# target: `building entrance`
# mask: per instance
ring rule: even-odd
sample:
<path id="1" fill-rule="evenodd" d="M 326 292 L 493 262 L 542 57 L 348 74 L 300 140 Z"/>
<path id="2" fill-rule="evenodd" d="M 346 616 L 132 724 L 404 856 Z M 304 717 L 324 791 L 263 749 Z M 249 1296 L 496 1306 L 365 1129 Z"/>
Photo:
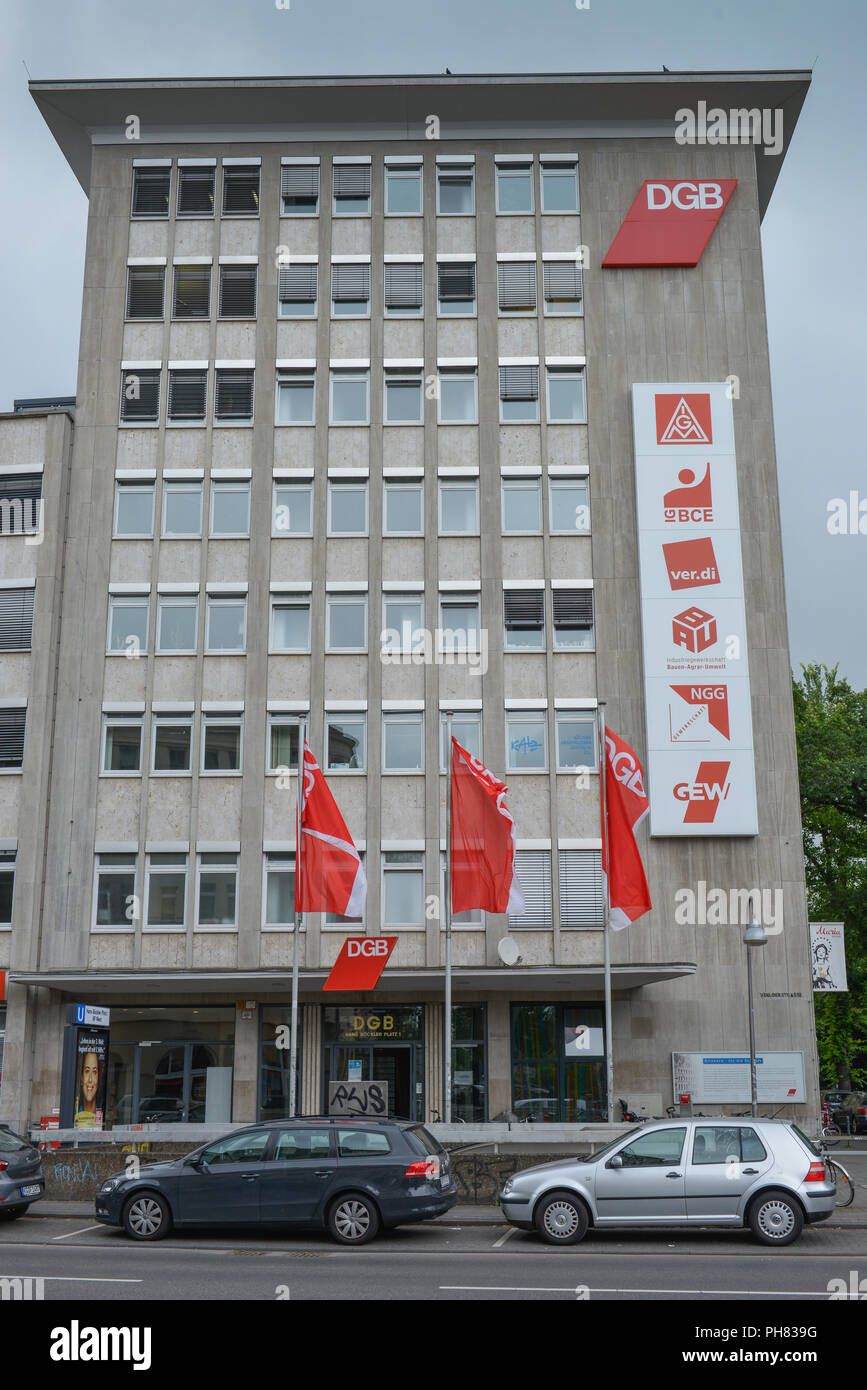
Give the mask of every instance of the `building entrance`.
<path id="1" fill-rule="evenodd" d="M 374 1081 L 387 1084 L 389 1116 L 420 1120 L 423 1116 L 423 1027 L 421 1006 L 373 1010 L 363 1006 L 358 1008 L 326 1008 L 324 1024 L 324 1109 L 328 1102 L 328 1082 Z"/>

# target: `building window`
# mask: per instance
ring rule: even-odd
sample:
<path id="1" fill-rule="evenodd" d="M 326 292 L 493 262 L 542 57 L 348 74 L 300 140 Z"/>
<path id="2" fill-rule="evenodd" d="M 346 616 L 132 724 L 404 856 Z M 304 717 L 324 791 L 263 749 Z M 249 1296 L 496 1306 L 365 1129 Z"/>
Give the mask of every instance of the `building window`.
<path id="1" fill-rule="evenodd" d="M 423 312 L 423 264 L 419 262 L 386 262 L 384 266 L 384 308 L 387 317 L 420 317 Z"/>
<path id="2" fill-rule="evenodd" d="M 326 731 L 327 771 L 332 772 L 357 771 L 363 773 L 366 769 L 366 715 L 362 713 L 352 713 L 330 714 L 326 713 Z"/>
<path id="3" fill-rule="evenodd" d="M 331 311 L 332 317 L 368 317 L 370 310 L 370 263 L 361 263 L 331 262 L 331 294 L 332 302 Z"/>
<path id="4" fill-rule="evenodd" d="M 439 490 L 439 533 L 446 535 L 471 535 L 479 533 L 479 491 L 477 479 L 458 479 L 440 476 L 438 484 Z"/>
<path id="5" fill-rule="evenodd" d="M 208 319 L 210 314 L 211 265 L 191 265 L 174 265 L 173 296 L 173 304 L 172 311 L 174 319 Z"/>
<path id="6" fill-rule="evenodd" d="M 607 1117 L 607 1101 L 605 1087 L 605 1052 L 602 1008 L 594 1004 L 568 1005 L 534 1003 L 513 1005 L 511 1023 L 512 1109 L 522 1120 L 559 1123 L 602 1123 Z"/>
<path id="7" fill-rule="evenodd" d="M 570 260 L 554 261 L 543 261 L 544 312 L 549 315 L 574 315 L 582 312 L 583 290 L 583 270 L 574 258 Z"/>
<path id="8" fill-rule="evenodd" d="M 204 424 L 207 410 L 207 369 L 198 370 L 169 370 L 168 387 L 167 423 L 177 423 L 181 422 Z"/>
<path id="9" fill-rule="evenodd" d="M 388 712 L 383 714 L 383 770 L 389 772 L 420 772 L 424 770 L 424 711 L 397 713 Z"/>
<path id="10" fill-rule="evenodd" d="M 21 769 L 23 762 L 23 752 L 26 722 L 26 705 L 24 706 L 8 706 L 0 708 L 0 769 L 11 770 Z"/>
<path id="11" fill-rule="evenodd" d="M 527 422 L 536 422 L 538 418 L 539 384 L 539 370 L 537 365 L 509 365 L 499 367 L 500 399 L 500 419 L 502 423 Z"/>
<path id="12" fill-rule="evenodd" d="M 215 421 L 219 423 L 229 422 L 244 423 L 253 423 L 254 369 L 217 369 L 216 371 L 215 404 Z"/>
<path id="13" fill-rule="evenodd" d="M 198 618 L 198 594 L 175 594 L 159 593 L 158 600 L 156 652 L 160 653 L 193 654 L 197 648 Z"/>
<path id="14" fill-rule="evenodd" d="M 103 721 L 103 746 L 101 766 L 102 772 L 106 774 L 121 774 L 140 775 L 141 769 L 143 718 L 139 717 L 122 717 L 114 715 L 105 715 Z"/>
<path id="15" fill-rule="evenodd" d="M 0 929 L 11 928 L 13 917 L 14 891 L 16 856 L 16 851 L 0 851 Z M 2 1074 L 2 1046 L 0 1046 L 0 1074 Z"/>
<path id="16" fill-rule="evenodd" d="M 263 928 L 268 929 L 283 929 L 294 927 L 295 913 L 294 905 L 295 893 L 295 853 L 288 852 L 268 852 L 265 856 L 265 879 Z"/>
<path id="17" fill-rule="evenodd" d="M 162 320 L 164 316 L 165 266 L 129 266 L 127 274 L 126 320 Z"/>
<path id="18" fill-rule="evenodd" d="M 422 369 L 412 369 L 408 370 L 386 369 L 384 380 L 384 423 L 395 425 L 421 424 L 423 419 Z"/>
<path id="19" fill-rule="evenodd" d="M 331 652 L 344 651 L 363 652 L 367 650 L 367 594 L 353 593 L 328 593 L 326 600 L 326 650 Z"/>
<path id="20" fill-rule="evenodd" d="M 420 927 L 424 925 L 424 856 L 422 851 L 384 851 L 383 856 L 383 912 L 384 924 L 390 928 Z"/>
<path id="21" fill-rule="evenodd" d="M 383 599 L 383 615 L 382 652 L 391 654 L 412 652 L 424 638 L 424 601 L 421 593 L 406 594 L 386 593 Z"/>
<path id="22" fill-rule="evenodd" d="M 438 290 L 438 315 L 443 316 L 473 316 L 476 312 L 476 267 L 473 261 L 464 262 L 439 262 L 437 266 Z"/>
<path id="23" fill-rule="evenodd" d="M 42 472 L 0 475 L 0 536 L 37 534 L 41 531 L 42 513 Z"/>
<path id="24" fill-rule="evenodd" d="M 193 166 L 181 164 L 178 169 L 178 185 L 176 214 L 178 218 L 192 218 L 213 217 L 215 208 L 215 178 L 216 170 L 214 165 Z"/>
<path id="25" fill-rule="evenodd" d="M 529 160 L 525 163 L 496 164 L 496 211 L 501 214 L 528 214 L 534 212 L 533 195 L 533 161 Z"/>
<path id="26" fill-rule="evenodd" d="M 269 713 L 268 718 L 268 773 L 284 774 L 297 772 L 298 763 L 298 747 L 299 725 L 298 716 Z"/>
<path id="27" fill-rule="evenodd" d="M 504 534 L 537 534 L 541 532 L 542 490 L 541 477 L 503 477 L 502 482 L 502 529 Z"/>
<path id="28" fill-rule="evenodd" d="M 368 483 L 366 479 L 357 481 L 341 480 L 328 480 L 328 502 L 327 533 L 331 536 L 366 536 L 368 532 Z"/>
<path id="29" fill-rule="evenodd" d="M 218 774 L 239 773 L 242 768 L 242 733 L 243 719 L 241 715 L 231 716 L 205 714 L 203 718 L 201 768 L 202 774 Z"/>
<path id="30" fill-rule="evenodd" d="M 315 395 L 315 370 L 302 370 L 278 371 L 277 378 L 276 423 L 282 425 L 309 425 L 314 423 Z"/>
<path id="31" fill-rule="evenodd" d="M 469 1123 L 483 1123 L 487 1118 L 486 1013 L 485 1004 L 461 1004 L 452 1006 L 452 1118 Z M 461 920 L 465 914 L 460 914 L 456 921 Z"/>
<path id="32" fill-rule="evenodd" d="M 192 479 L 182 481 L 163 481 L 162 534 L 163 538 L 201 538 L 202 528 L 203 483 Z"/>
<path id="33" fill-rule="evenodd" d="M 480 647 L 480 603 L 478 597 L 455 594 L 451 594 L 440 599 L 440 627 L 439 642 L 441 653 L 477 652 Z"/>
<path id="34" fill-rule="evenodd" d="M 385 172 L 385 216 L 417 216 L 422 214 L 422 161 L 415 165 L 404 164 L 392 165 L 386 163 Z"/>
<path id="35" fill-rule="evenodd" d="M 587 477 L 549 477 L 550 527 L 553 534 L 563 534 L 588 533 L 590 528 L 589 487 Z"/>
<path id="36" fill-rule="evenodd" d="M 604 927 L 604 900 L 601 851 L 594 849 L 559 850 L 559 911 L 561 928 L 589 928 L 598 929 Z"/>
<path id="37" fill-rule="evenodd" d="M 333 165 L 333 216 L 368 216 L 370 212 L 371 169 L 369 162 L 339 162 L 335 159 Z"/>
<path id="38" fill-rule="evenodd" d="M 556 161 L 552 160 L 541 163 L 542 212 L 566 214 L 578 212 L 577 163 L 573 160 Z"/>
<path id="39" fill-rule="evenodd" d="M 222 213 L 223 217 L 238 216 L 259 216 L 260 181 L 260 167 L 256 165 L 235 165 L 227 166 L 224 162 L 222 171 L 223 179 L 223 190 Z"/>
<path id="40" fill-rule="evenodd" d="M 554 588 L 553 596 L 554 650 L 591 650 L 594 645 L 594 625 L 593 590 L 586 588 Z"/>
<path id="41" fill-rule="evenodd" d="M 369 421 L 369 371 L 354 369 L 332 369 L 330 375 L 330 424 L 335 425 L 367 425 Z"/>
<path id="42" fill-rule="evenodd" d="M 97 854 L 95 868 L 94 913 L 93 929 L 119 930 L 134 930 L 137 913 L 135 887 L 136 879 L 136 853 L 108 853 Z"/>
<path id="43" fill-rule="evenodd" d="M 312 481 L 294 483 L 275 482 L 273 490 L 272 536 L 308 536 L 312 534 Z"/>
<path id="44" fill-rule="evenodd" d="M 218 598 L 210 593 L 207 597 L 206 626 L 206 642 L 205 649 L 207 653 L 222 653 L 241 652 L 245 651 L 246 633 L 247 600 L 245 595 L 236 595 Z"/>
<path id="45" fill-rule="evenodd" d="M 130 424 L 157 423 L 159 419 L 161 373 L 159 369 L 126 370 L 122 375 L 121 404 L 120 416 L 121 422 Z"/>
<path id="46" fill-rule="evenodd" d="M 477 402 L 477 372 L 471 371 L 441 369 L 438 374 L 439 395 L 438 404 L 438 424 L 476 424 L 478 419 Z"/>
<path id="47" fill-rule="evenodd" d="M 183 713 L 178 714 L 162 714 L 154 718 L 152 734 L 152 774 L 180 775 L 191 773 L 192 715 Z"/>
<path id="48" fill-rule="evenodd" d="M 514 872 L 522 890 L 526 910 L 524 914 L 508 917 L 510 929 L 553 928 L 553 909 L 551 863 L 551 851 L 547 849 L 534 850 L 516 850 Z"/>
<path id="49" fill-rule="evenodd" d="M 198 889 L 197 894 L 197 928 L 233 927 L 237 926 L 237 889 L 238 855 L 233 853 L 202 853 L 197 856 Z"/>
<path id="50" fill-rule="evenodd" d="M 474 212 L 474 167 L 472 163 L 460 164 L 437 165 L 437 213 L 442 216 L 472 216 Z"/>
<path id="51" fill-rule="evenodd" d="M 586 423 L 585 377 L 583 368 L 569 369 L 557 369 L 549 368 L 546 373 L 547 379 L 547 418 L 549 423 Z"/>
<path id="52" fill-rule="evenodd" d="M 152 853 L 147 855 L 146 866 L 146 902 L 147 906 L 146 927 L 159 929 L 184 927 L 186 918 L 186 891 L 188 856 L 184 853 Z"/>
<path id="53" fill-rule="evenodd" d="M 557 771 L 572 771 L 578 768 L 597 769 L 597 736 L 596 717 L 595 712 L 558 710 L 555 714 L 557 749 Z"/>
<path id="54" fill-rule="evenodd" d="M 300 264 L 280 265 L 278 269 L 278 310 L 280 318 L 311 318 L 316 316 L 317 308 L 318 278 L 318 264 L 314 262 L 305 262 Z"/>
<path id="55" fill-rule="evenodd" d="M 221 264 L 219 268 L 219 298 L 218 317 L 222 319 L 254 319 L 256 315 L 258 264 Z"/>
<path id="56" fill-rule="evenodd" d="M 542 710 L 506 710 L 507 770 L 515 772 L 534 772 L 547 770 L 547 713 Z"/>
<path id="57" fill-rule="evenodd" d="M 133 218 L 167 218 L 169 214 L 171 167 L 168 165 L 159 167 L 134 167 L 132 173 L 132 207 L 131 214 Z"/>
<path id="58" fill-rule="evenodd" d="M 250 528 L 250 482 L 246 480 L 222 480 L 214 481 L 212 477 L 210 495 L 210 536 L 215 537 L 248 537 Z"/>
<path id="59" fill-rule="evenodd" d="M 32 644 L 32 635 L 35 586 L 31 585 L 24 587 L 0 587 L 0 651 L 30 651 Z"/>
<path id="60" fill-rule="evenodd" d="M 385 479 L 383 483 L 383 534 L 391 536 L 416 536 L 423 535 L 423 479 Z"/>
<path id="61" fill-rule="evenodd" d="M 310 652 L 310 642 L 311 605 L 309 598 L 300 596 L 290 596 L 272 597 L 271 610 L 269 650 L 273 652 Z"/>
<path id="62" fill-rule="evenodd" d="M 543 587 L 530 589 L 524 588 L 506 588 L 503 593 L 504 609 L 505 649 L 513 651 L 543 650 L 545 646 L 545 592 Z"/>
<path id="63" fill-rule="evenodd" d="M 536 261 L 510 261 L 497 262 L 498 290 L 498 305 L 500 314 L 513 315 L 535 315 L 537 306 L 536 271 Z"/>
<path id="64" fill-rule="evenodd" d="M 481 761 L 482 755 L 482 711 L 455 711 L 452 717 L 452 734 L 456 741 L 474 757 Z M 440 712 L 441 743 L 440 762 L 440 772 L 445 774 L 451 753 L 448 743 L 448 723 L 445 713 Z"/>
<path id="65" fill-rule="evenodd" d="M 126 655 L 131 652 L 137 654 L 147 652 L 148 628 L 149 596 L 144 594 L 136 596 L 123 597 L 116 595 L 109 595 L 109 609 L 107 654 L 118 653 Z"/>
<path id="66" fill-rule="evenodd" d="M 286 216 L 317 216 L 319 208 L 320 168 L 317 163 L 290 163 L 281 165 L 281 215 Z"/>

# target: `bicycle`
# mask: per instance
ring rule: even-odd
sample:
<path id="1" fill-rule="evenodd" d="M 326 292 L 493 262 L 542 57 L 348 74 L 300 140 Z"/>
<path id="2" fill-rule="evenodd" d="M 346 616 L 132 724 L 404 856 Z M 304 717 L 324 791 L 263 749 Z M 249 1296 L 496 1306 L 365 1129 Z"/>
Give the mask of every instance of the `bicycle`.
<path id="1" fill-rule="evenodd" d="M 823 1140 L 819 1145 L 825 1159 L 826 1170 L 837 1188 L 836 1205 L 847 1207 L 853 1204 L 855 1193 L 855 1185 L 851 1176 L 838 1161 L 829 1157 L 825 1152 L 827 1141 Z"/>

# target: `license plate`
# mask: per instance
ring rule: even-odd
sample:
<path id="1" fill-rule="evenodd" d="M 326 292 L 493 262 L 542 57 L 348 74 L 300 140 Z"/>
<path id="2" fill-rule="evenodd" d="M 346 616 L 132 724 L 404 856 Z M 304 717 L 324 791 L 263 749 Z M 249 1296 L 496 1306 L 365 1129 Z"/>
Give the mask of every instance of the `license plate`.
<path id="1" fill-rule="evenodd" d="M 22 1197 L 35 1197 L 41 1195 L 42 1189 L 41 1184 L 32 1184 L 21 1186 L 20 1191 Z"/>

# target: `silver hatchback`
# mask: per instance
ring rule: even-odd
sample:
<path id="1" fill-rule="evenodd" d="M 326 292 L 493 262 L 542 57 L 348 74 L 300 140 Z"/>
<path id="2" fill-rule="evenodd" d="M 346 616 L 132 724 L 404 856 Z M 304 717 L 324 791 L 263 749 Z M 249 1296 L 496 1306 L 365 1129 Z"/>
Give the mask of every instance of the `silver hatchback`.
<path id="1" fill-rule="evenodd" d="M 792 1122 L 774 1120 L 692 1119 L 645 1125 L 621 1137 L 589 1157 L 571 1157 L 519 1171 L 505 1182 L 499 1198 L 506 1220 L 520 1229 L 536 1231 L 551 1244 L 566 1245 L 580 1242 L 589 1227 L 750 1227 L 757 1240 L 770 1246 L 786 1246 L 798 1238 L 805 1225 L 827 1219 L 834 1210 L 836 1189 L 818 1149 Z"/>

